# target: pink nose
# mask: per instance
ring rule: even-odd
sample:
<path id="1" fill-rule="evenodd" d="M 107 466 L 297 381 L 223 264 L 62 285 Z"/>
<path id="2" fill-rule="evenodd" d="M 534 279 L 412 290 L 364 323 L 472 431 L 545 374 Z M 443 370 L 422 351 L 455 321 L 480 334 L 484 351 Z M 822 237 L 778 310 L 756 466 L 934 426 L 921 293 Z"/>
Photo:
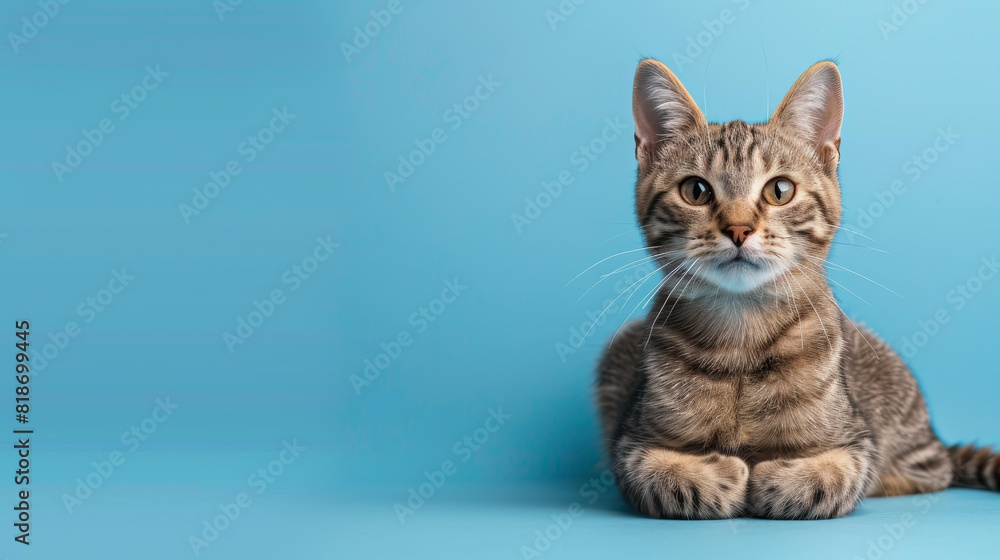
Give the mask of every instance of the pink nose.
<path id="1" fill-rule="evenodd" d="M 726 230 L 732 237 L 734 243 L 737 247 L 741 247 L 746 240 L 755 230 L 751 226 L 743 225 L 736 225 L 734 226 L 729 226 Z"/>

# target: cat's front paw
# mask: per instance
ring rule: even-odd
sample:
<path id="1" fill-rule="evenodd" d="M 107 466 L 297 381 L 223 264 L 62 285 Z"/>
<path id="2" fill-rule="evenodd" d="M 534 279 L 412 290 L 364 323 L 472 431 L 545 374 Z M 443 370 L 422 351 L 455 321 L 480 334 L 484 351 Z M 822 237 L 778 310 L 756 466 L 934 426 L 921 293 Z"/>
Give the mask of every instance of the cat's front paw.
<path id="1" fill-rule="evenodd" d="M 634 454 L 634 463 L 629 470 L 622 485 L 626 497 L 640 513 L 656 518 L 714 519 L 734 517 L 742 513 L 750 469 L 740 458 L 713 453 L 708 455 L 692 455 L 661 448 L 650 448 Z"/>
<path id="2" fill-rule="evenodd" d="M 776 519 L 826 519 L 847 515 L 855 509 L 863 496 L 865 466 L 860 459 L 842 448 L 810 457 L 766 461 L 756 464 L 751 470 L 748 493 L 748 510 L 753 516 Z"/>

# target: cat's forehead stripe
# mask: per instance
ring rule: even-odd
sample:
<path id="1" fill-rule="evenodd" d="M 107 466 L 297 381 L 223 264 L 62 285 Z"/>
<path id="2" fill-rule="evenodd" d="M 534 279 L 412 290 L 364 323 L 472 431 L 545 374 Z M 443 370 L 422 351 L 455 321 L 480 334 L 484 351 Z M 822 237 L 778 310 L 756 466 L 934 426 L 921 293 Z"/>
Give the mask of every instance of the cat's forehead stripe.
<path id="1" fill-rule="evenodd" d="M 732 121 L 719 125 L 710 125 L 709 132 L 711 139 L 709 143 L 712 152 L 708 159 L 709 165 L 703 168 L 705 173 L 713 175 L 720 184 L 715 185 L 723 196 L 738 198 L 750 196 L 757 176 L 768 168 L 765 152 L 753 126 L 741 121 Z"/>

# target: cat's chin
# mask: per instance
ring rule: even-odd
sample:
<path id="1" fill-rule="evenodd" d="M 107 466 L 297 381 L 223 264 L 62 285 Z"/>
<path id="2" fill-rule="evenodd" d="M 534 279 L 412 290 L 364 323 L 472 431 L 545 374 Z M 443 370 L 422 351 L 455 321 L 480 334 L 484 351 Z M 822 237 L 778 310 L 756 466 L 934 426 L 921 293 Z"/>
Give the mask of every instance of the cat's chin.
<path id="1" fill-rule="evenodd" d="M 780 272 L 773 266 L 768 263 L 759 260 L 737 259 L 733 259 L 714 263 L 699 271 L 699 276 L 721 289 L 733 294 L 744 294 L 752 292 L 760 288 L 778 276 Z"/>

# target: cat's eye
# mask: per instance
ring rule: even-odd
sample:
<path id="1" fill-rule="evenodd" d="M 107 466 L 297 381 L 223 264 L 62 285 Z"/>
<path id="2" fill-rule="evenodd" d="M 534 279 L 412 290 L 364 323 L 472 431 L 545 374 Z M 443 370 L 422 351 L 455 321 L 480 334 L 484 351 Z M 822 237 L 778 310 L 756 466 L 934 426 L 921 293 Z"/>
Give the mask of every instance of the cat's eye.
<path id="1" fill-rule="evenodd" d="M 763 195 L 765 199 L 769 204 L 777 206 L 785 205 L 793 198 L 795 191 L 795 185 L 788 179 L 779 177 L 768 181 L 763 190 Z"/>
<path id="2" fill-rule="evenodd" d="M 685 202 L 692 205 L 703 205 L 708 203 L 712 198 L 713 192 L 708 182 L 701 178 L 697 177 L 692 177 L 683 181 L 680 186 L 680 193 Z"/>

